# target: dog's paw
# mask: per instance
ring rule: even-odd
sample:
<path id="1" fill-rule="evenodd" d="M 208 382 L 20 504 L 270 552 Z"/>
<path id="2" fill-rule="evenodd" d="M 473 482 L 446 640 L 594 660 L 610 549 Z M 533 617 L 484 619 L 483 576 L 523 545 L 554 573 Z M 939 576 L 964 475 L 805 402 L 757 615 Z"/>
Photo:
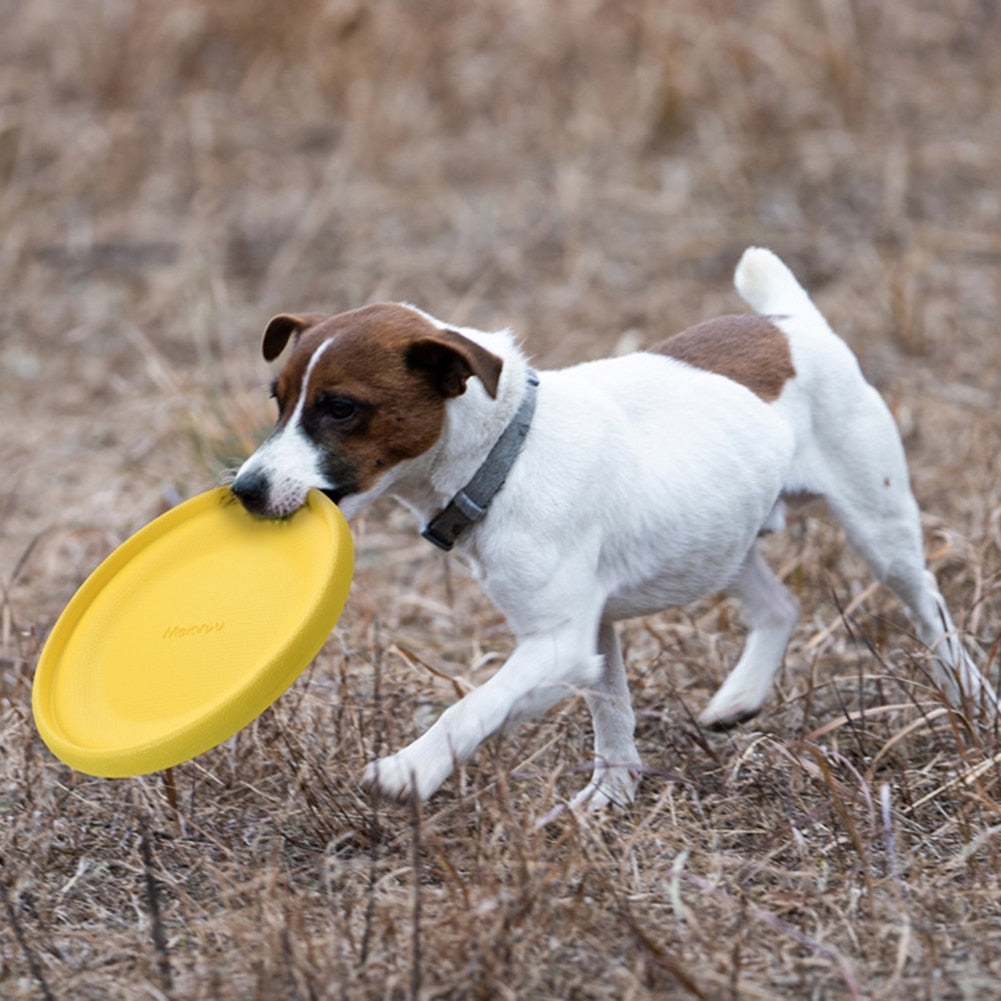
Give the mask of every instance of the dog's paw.
<path id="1" fill-rule="evenodd" d="M 411 769 L 406 769 L 398 759 L 398 754 L 371 762 L 367 765 L 362 775 L 361 783 L 364 788 L 380 798 L 402 803 L 408 802 L 414 798 L 418 783 L 415 772 Z"/>
<path id="2" fill-rule="evenodd" d="M 592 813 L 625 808 L 633 802 L 639 782 L 639 771 L 627 768 L 605 769 L 595 775 L 586 787 L 576 794 L 571 801 L 570 806 L 575 811 L 586 811 Z"/>
<path id="3" fill-rule="evenodd" d="M 698 721 L 702 726 L 715 731 L 726 731 L 745 723 L 759 714 L 761 708 L 760 704 L 752 707 L 748 704 L 734 703 L 718 704 L 714 698 L 700 715 Z"/>
<path id="4" fill-rule="evenodd" d="M 364 770 L 361 781 L 362 786 L 378 797 L 402 803 L 409 802 L 415 799 L 425 801 L 435 792 L 451 771 L 450 767 L 444 770 L 416 764 L 404 750 L 395 754 L 369 763 Z"/>

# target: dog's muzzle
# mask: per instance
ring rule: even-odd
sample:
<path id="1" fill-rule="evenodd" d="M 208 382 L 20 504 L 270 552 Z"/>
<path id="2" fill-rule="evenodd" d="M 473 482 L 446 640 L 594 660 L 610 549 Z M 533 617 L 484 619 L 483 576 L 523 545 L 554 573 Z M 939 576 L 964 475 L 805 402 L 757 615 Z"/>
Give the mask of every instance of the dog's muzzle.
<path id="1" fill-rule="evenodd" d="M 282 517 L 292 512 L 276 511 L 273 506 L 271 477 L 261 469 L 239 474 L 231 486 L 231 492 L 248 512 L 259 517 Z M 339 505 L 342 500 L 350 491 L 336 488 L 316 488 L 335 504 Z"/>

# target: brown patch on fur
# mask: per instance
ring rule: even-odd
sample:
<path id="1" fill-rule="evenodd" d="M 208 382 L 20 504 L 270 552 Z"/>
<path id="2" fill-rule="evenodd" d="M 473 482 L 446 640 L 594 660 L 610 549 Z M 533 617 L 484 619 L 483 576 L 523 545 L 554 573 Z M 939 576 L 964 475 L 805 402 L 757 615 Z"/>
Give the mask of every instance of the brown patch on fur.
<path id="1" fill-rule="evenodd" d="M 755 314 L 738 314 L 724 316 L 698 324 L 652 347 L 650 351 L 671 357 L 703 370 L 722 375 L 745 386 L 766 402 L 772 402 L 778 398 L 786 382 L 796 374 L 787 337 L 768 317 Z"/>
<path id="2" fill-rule="evenodd" d="M 353 470 L 352 490 L 366 491 L 389 467 L 427 451 L 440 436 L 447 399 L 465 393 L 467 378 L 476 374 L 491 395 L 495 394 L 503 361 L 459 333 L 440 329 L 412 310 L 393 304 L 380 304 L 337 315 L 303 331 L 276 382 L 276 395 L 285 421 L 298 399 L 309 363 L 323 343 L 329 342 L 311 371 L 301 421 L 302 428 L 323 449 L 335 480 L 342 478 L 337 471 Z M 329 405 L 334 400 L 356 403 L 356 414 L 348 420 L 333 419 Z"/>

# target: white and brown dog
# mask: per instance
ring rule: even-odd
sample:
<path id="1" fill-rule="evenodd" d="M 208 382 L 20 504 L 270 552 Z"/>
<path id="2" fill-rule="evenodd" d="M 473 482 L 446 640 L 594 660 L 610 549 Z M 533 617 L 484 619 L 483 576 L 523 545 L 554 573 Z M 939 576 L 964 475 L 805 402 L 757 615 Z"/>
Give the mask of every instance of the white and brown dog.
<path id="1" fill-rule="evenodd" d="M 711 319 L 643 352 L 535 374 L 507 331 L 491 333 L 452 327 L 409 305 L 378 304 L 331 317 L 280 315 L 267 325 L 262 351 L 269 362 L 296 341 L 274 387 L 280 414 L 276 430 L 241 468 L 231 489 L 249 511 L 267 518 L 287 517 L 302 505 L 311 487 L 327 492 L 349 518 L 379 496 L 392 494 L 422 517 L 429 540 L 460 551 L 517 636 L 516 650 L 491 679 L 449 708 L 425 734 L 398 753 L 370 764 L 363 780 L 383 795 L 426 798 L 493 733 L 544 712 L 570 692 L 583 692 L 593 718 L 595 763 L 592 780 L 574 801 L 596 807 L 631 801 L 641 771 L 626 675 L 614 624 L 730 588 L 743 602 L 749 631 L 742 656 L 700 717 L 703 724 L 723 727 L 756 715 L 767 695 L 797 617 L 797 604 L 768 569 L 755 544 L 759 534 L 782 527 L 785 499 L 822 497 L 876 577 L 895 591 L 909 611 L 920 639 L 933 649 L 936 680 L 952 703 L 996 709 L 997 697 L 961 647 L 933 576 L 925 568 L 920 524 L 899 435 L 887 407 L 786 266 L 767 249 L 746 250 L 736 270 L 735 286 L 756 313 Z"/>

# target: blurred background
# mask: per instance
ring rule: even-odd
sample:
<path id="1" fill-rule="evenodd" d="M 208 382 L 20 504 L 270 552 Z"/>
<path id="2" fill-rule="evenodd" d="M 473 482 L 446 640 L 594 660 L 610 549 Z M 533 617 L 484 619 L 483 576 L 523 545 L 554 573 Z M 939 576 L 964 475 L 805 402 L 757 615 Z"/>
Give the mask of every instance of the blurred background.
<path id="1" fill-rule="evenodd" d="M 101 527 L 143 518 L 163 487 L 190 494 L 244 454 L 270 419 L 257 338 L 270 314 L 287 309 L 343 310 L 379 298 L 408 299 L 454 322 L 513 327 L 540 364 L 556 365 L 655 340 L 716 312 L 740 308 L 730 288 L 731 269 L 745 244 L 768 244 L 788 260 L 859 354 L 870 377 L 895 400 L 908 433 L 929 389 L 944 404 L 991 411 L 999 388 L 1001 63 L 998 5 L 990 0 L 916 0 L 890 5 L 864 0 L 649 0 L 357 2 L 353 0 L 178 0 L 167 5 L 105 0 L 6 0 L 0 54 L 0 190 L 1 564 L 8 570 L 35 533 L 78 512 Z M 917 453 L 919 468 L 980 459 L 965 419 L 948 412 L 944 451 Z"/>
<path id="2" fill-rule="evenodd" d="M 696 321 L 742 307 L 731 287 L 732 268 L 748 243 L 768 245 L 786 259 L 857 354 L 901 424 L 935 567 L 964 626 L 987 649 L 996 639 L 1001 542 L 999 394 L 1001 390 L 1001 11 L 996 0 L 340 0 L 173 0 L 168 4 L 117 0 L 0 0 L 0 696 L 5 732 L 29 757 L 5 764 L 8 802 L 22 803 L 25 760 L 46 760 L 27 719 L 31 673 L 41 640 L 85 574 L 119 542 L 172 503 L 215 484 L 253 448 L 273 418 L 258 341 L 268 317 L 282 310 L 342 311 L 377 299 L 409 300 L 452 322 L 513 328 L 539 366 L 557 366 L 656 341 Z M 471 622 L 493 646 L 502 623 L 416 539 L 410 518 L 385 505 L 354 526 L 360 568 L 343 635 L 365 637 L 374 616 L 461 663 L 472 655 L 461 639 Z M 856 594 L 868 581 L 842 554 L 837 530 L 799 526 L 799 555 L 784 557 L 784 577 L 798 581 L 804 607 L 827 586 L 808 567 L 834 567 Z M 443 580 L 440 607 L 421 606 L 418 594 Z"/>

